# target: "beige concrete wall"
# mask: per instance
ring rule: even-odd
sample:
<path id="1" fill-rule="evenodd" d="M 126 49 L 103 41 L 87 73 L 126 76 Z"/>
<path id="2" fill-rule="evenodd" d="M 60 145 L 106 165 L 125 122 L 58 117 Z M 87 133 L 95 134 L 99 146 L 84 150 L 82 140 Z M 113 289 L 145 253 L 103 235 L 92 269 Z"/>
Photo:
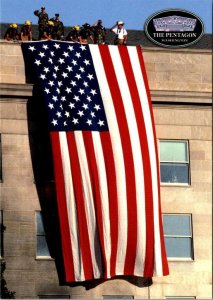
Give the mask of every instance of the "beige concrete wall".
<path id="1" fill-rule="evenodd" d="M 154 114 L 158 139 L 184 139 L 189 140 L 190 153 L 191 185 L 187 187 L 173 186 L 161 186 L 162 204 L 163 213 L 191 213 L 193 221 L 193 233 L 195 261 L 169 261 L 170 275 L 162 278 L 153 278 L 153 284 L 150 288 L 132 284 L 122 280 L 114 280 L 106 282 L 88 290 L 82 286 L 73 288 L 66 286 L 60 286 L 54 260 L 36 260 L 35 253 L 36 246 L 35 231 L 35 211 L 41 209 L 37 190 L 34 181 L 29 139 L 29 132 L 27 116 L 27 94 L 21 86 L 13 87 L 14 84 L 25 84 L 24 68 L 20 45 L 2 42 L 0 46 L 1 61 L 0 76 L 0 83 L 8 83 L 12 86 L 4 85 L 4 91 L 0 94 L 8 96 L 0 100 L 0 130 L 2 141 L 3 175 L 3 181 L 0 185 L 1 201 L 1 208 L 4 213 L 4 224 L 6 228 L 4 235 L 4 247 L 7 266 L 5 277 L 9 289 L 16 292 L 16 298 L 35 298 L 40 294 L 52 294 L 70 295 L 74 298 L 81 297 L 91 297 L 101 299 L 102 295 L 112 294 L 134 295 L 135 299 L 163 299 L 167 296 L 194 296 L 198 299 L 211 299 L 211 267 L 212 261 L 211 252 L 212 230 L 211 226 L 212 210 L 211 196 L 212 192 L 212 142 L 212 118 L 211 107 L 202 105 L 202 101 L 209 102 L 205 97 L 211 93 L 211 55 L 210 51 L 182 50 L 177 51 L 154 49 L 144 49 L 144 56 L 150 87 L 154 92 L 153 100 L 158 100 L 154 108 Z M 171 102 L 191 102 L 191 105 L 162 104 L 165 91 L 169 92 L 166 97 Z M 195 99 L 199 99 L 199 105 L 192 105 Z M 26 99 L 19 99 L 14 95 L 20 94 Z"/>

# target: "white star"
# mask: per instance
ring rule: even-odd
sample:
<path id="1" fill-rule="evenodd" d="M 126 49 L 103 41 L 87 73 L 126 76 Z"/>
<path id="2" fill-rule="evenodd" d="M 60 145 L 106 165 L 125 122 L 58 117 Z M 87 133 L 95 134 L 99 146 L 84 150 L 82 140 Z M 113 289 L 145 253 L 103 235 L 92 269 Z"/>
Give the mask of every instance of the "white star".
<path id="1" fill-rule="evenodd" d="M 72 122 L 76 125 L 78 122 L 79 124 L 78 119 L 74 118 L 73 118 Z"/>
<path id="2" fill-rule="evenodd" d="M 76 102 L 80 101 L 80 100 L 79 96 L 76 96 L 76 94 L 73 98 Z"/>
<path id="3" fill-rule="evenodd" d="M 39 66 L 41 64 L 40 60 L 35 60 L 35 62 L 33 62 Z"/>
<path id="4" fill-rule="evenodd" d="M 45 56 L 44 52 L 41 52 L 38 54 L 41 58 Z"/>
<path id="5" fill-rule="evenodd" d="M 97 111 L 101 109 L 100 106 L 101 105 L 96 105 L 95 104 L 94 109 L 98 110 Z"/>
<path id="6" fill-rule="evenodd" d="M 74 65 L 77 65 L 77 61 L 76 61 L 73 59 L 71 63 Z"/>
<path id="7" fill-rule="evenodd" d="M 64 52 L 62 55 L 66 57 L 68 57 L 69 56 L 68 52 Z"/>
<path id="8" fill-rule="evenodd" d="M 52 119 L 54 120 L 51 122 L 54 126 L 58 125 L 57 120 Z"/>
<path id="9" fill-rule="evenodd" d="M 46 73 L 50 72 L 48 67 L 44 67 L 44 72 Z"/>
<path id="10" fill-rule="evenodd" d="M 81 117 L 84 115 L 84 112 L 79 110 L 77 114 Z"/>
<path id="11" fill-rule="evenodd" d="M 76 81 L 74 81 L 72 80 L 70 84 L 73 86 L 76 86 Z"/>
<path id="12" fill-rule="evenodd" d="M 71 88 L 68 88 L 67 86 L 66 90 L 65 90 L 68 94 L 72 92 Z"/>
<path id="13" fill-rule="evenodd" d="M 61 64 L 65 63 L 64 59 L 60 58 L 58 59 L 60 60 L 58 60 L 60 64 Z"/>
<path id="14" fill-rule="evenodd" d="M 93 117 L 92 118 L 96 117 L 94 112 L 92 112 L 89 114 Z"/>
<path id="15" fill-rule="evenodd" d="M 82 67 L 79 68 L 79 69 L 82 73 L 85 72 L 84 68 Z"/>
<path id="16" fill-rule="evenodd" d="M 51 103 L 49 103 L 48 106 L 51 110 L 52 109 L 54 108 L 54 105 Z"/>
<path id="17" fill-rule="evenodd" d="M 85 104 L 85 102 L 82 106 L 86 111 L 88 108 L 88 104 Z"/>
<path id="18" fill-rule="evenodd" d="M 104 126 L 104 121 L 99 120 L 98 125 L 100 126 Z"/>
<path id="19" fill-rule="evenodd" d="M 44 80 L 45 78 L 46 80 L 46 75 L 44 74 L 42 74 L 41 73 L 40 78 Z"/>
<path id="20" fill-rule="evenodd" d="M 60 88 L 63 84 L 62 81 L 58 81 L 58 85 Z"/>
<path id="21" fill-rule="evenodd" d="M 57 111 L 56 116 L 57 114 L 58 118 L 62 117 L 61 114 L 62 113 Z"/>
<path id="22" fill-rule="evenodd" d="M 65 115 L 67 118 L 70 117 L 70 113 L 66 111 L 65 114 Z"/>
<path id="23" fill-rule="evenodd" d="M 80 47 L 82 51 L 86 50 L 86 46 L 82 45 Z"/>
<path id="24" fill-rule="evenodd" d="M 96 93 L 97 95 L 96 90 L 92 89 L 91 89 L 90 93 L 94 96 Z"/>
<path id="25" fill-rule="evenodd" d="M 44 92 L 45 91 L 48 95 L 50 93 L 49 89 L 45 88 Z"/>
<path id="26" fill-rule="evenodd" d="M 57 76 L 56 73 L 52 73 L 54 74 L 52 75 L 56 80 Z"/>
<path id="27" fill-rule="evenodd" d="M 42 48 L 44 48 L 46 51 L 49 47 L 47 45 L 43 45 Z"/>
<path id="28" fill-rule="evenodd" d="M 68 49 L 71 51 L 73 51 L 73 46 L 69 46 Z"/>
<path id="29" fill-rule="evenodd" d="M 62 111 L 63 109 L 63 107 L 61 103 L 60 107 Z"/>
<path id="30" fill-rule="evenodd" d="M 81 76 L 80 74 L 76 74 L 75 78 L 76 77 L 78 80 L 82 77 Z"/>
<path id="31" fill-rule="evenodd" d="M 72 67 L 68 66 L 66 69 L 70 72 L 71 70 L 72 72 Z"/>
<path id="32" fill-rule="evenodd" d="M 56 90 L 59 95 L 60 93 L 60 89 L 58 87 Z"/>
<path id="33" fill-rule="evenodd" d="M 64 121 L 63 124 L 65 126 L 67 126 L 67 121 Z"/>
<path id="34" fill-rule="evenodd" d="M 90 102 L 92 101 L 91 97 L 89 96 L 88 95 L 86 99 Z"/>
<path id="35" fill-rule="evenodd" d="M 81 54 L 77 52 L 75 55 L 77 58 L 81 57 Z"/>
<path id="36" fill-rule="evenodd" d="M 75 108 L 75 104 L 70 102 L 68 106 L 72 109 L 73 108 Z"/>
<path id="37" fill-rule="evenodd" d="M 52 64 L 53 64 L 53 62 L 52 58 L 49 58 L 48 61 L 49 62 Z"/>
<path id="38" fill-rule="evenodd" d="M 49 81 L 48 84 L 52 87 L 54 85 L 55 85 L 53 81 Z"/>
<path id="39" fill-rule="evenodd" d="M 28 49 L 32 51 L 32 52 L 36 50 L 34 46 L 29 46 L 29 48 Z"/>
<path id="40" fill-rule="evenodd" d="M 52 100 L 56 102 L 57 100 L 58 102 L 58 100 L 57 96 L 53 96 L 52 99 Z"/>
<path id="41" fill-rule="evenodd" d="M 55 56 L 54 51 L 50 51 L 50 53 L 52 57 Z"/>
<path id="42" fill-rule="evenodd" d="M 88 83 L 85 81 L 84 80 L 83 85 L 86 87 L 88 87 Z"/>
<path id="43" fill-rule="evenodd" d="M 59 67 L 58 66 L 54 66 L 54 70 L 57 72 L 59 69 Z"/>
<path id="44" fill-rule="evenodd" d="M 82 61 L 87 65 L 91 65 L 90 64 L 89 60 L 84 59 L 86 60 Z"/>
<path id="45" fill-rule="evenodd" d="M 79 91 L 78 91 L 81 95 L 84 94 L 85 94 L 84 89 L 79 89 Z"/>
<path id="46" fill-rule="evenodd" d="M 63 71 L 62 75 L 64 78 L 68 77 L 68 74 L 64 72 Z"/>
<path id="47" fill-rule="evenodd" d="M 92 125 L 92 121 L 88 119 L 87 120 L 86 124 L 87 123 L 90 127 Z"/>
<path id="48" fill-rule="evenodd" d="M 61 48 L 60 47 L 60 45 L 55 43 L 53 46 L 57 49 Z"/>
<path id="49" fill-rule="evenodd" d="M 62 96 L 61 99 L 62 101 L 66 101 L 66 97 L 64 96 Z"/>
<path id="50" fill-rule="evenodd" d="M 93 79 L 94 79 L 92 74 L 88 74 L 88 76 L 87 76 L 90 80 Z"/>

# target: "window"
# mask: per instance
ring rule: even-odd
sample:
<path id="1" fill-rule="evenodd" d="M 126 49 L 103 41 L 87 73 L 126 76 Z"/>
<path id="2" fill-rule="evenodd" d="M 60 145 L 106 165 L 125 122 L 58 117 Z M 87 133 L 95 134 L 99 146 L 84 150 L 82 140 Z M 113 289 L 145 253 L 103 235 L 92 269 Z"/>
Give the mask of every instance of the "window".
<path id="1" fill-rule="evenodd" d="M 177 259 L 188 259 L 192 260 L 193 258 L 193 243 L 192 234 L 191 215 L 189 214 L 181 214 L 177 215 L 171 214 L 164 214 L 163 217 L 163 222 L 164 234 L 167 256 L 168 258 Z"/>
<path id="2" fill-rule="evenodd" d="M 37 236 L 37 246 L 36 257 L 41 258 L 49 258 L 51 257 L 50 254 L 46 239 L 46 235 L 45 233 L 43 221 L 41 212 L 36 212 L 36 218 Z"/>
<path id="3" fill-rule="evenodd" d="M 167 140 L 161 140 L 160 143 L 160 167 L 161 183 L 178 184 L 189 184 L 190 179 L 189 178 L 189 156 L 188 143 L 187 141 Z"/>
<path id="4" fill-rule="evenodd" d="M 105 295 L 104 294 L 103 299 L 134 299 L 134 296 L 130 295 Z"/>

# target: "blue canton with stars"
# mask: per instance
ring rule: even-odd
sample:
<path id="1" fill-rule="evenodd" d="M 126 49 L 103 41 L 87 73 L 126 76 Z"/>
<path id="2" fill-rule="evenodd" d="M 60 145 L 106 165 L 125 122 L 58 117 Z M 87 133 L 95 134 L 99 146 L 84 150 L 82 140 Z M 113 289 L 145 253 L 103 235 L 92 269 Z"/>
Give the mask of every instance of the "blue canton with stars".
<path id="1" fill-rule="evenodd" d="M 48 111 L 50 131 L 72 131 L 77 130 L 108 131 L 108 127 L 105 113 L 97 79 L 90 52 L 88 45 L 83 45 L 76 43 L 70 43 L 54 41 L 45 41 L 41 42 L 23 43 L 22 48 L 25 59 L 25 63 L 29 63 L 31 67 L 31 72 L 36 72 L 37 82 L 42 90 Z"/>

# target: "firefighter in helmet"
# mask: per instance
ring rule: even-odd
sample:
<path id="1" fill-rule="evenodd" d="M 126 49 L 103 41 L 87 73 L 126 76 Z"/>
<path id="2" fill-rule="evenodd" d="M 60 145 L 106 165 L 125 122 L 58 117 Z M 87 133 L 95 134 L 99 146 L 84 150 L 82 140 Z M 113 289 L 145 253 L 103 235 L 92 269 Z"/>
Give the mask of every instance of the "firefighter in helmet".
<path id="1" fill-rule="evenodd" d="M 32 41 L 32 35 L 33 35 L 32 31 L 31 22 L 30 20 L 26 20 L 24 25 L 22 26 L 20 34 L 20 39 L 23 41 Z"/>
<path id="2" fill-rule="evenodd" d="M 18 41 L 19 39 L 18 29 L 18 25 L 15 23 L 11 24 L 10 24 L 5 33 L 4 38 L 5 40 L 10 41 Z"/>
<path id="3" fill-rule="evenodd" d="M 64 26 L 62 21 L 60 21 L 59 15 L 60 14 L 56 13 L 54 18 L 51 18 L 50 21 L 52 21 L 54 24 L 52 35 L 52 38 L 55 40 L 63 40 L 64 38 Z"/>
<path id="4" fill-rule="evenodd" d="M 68 34 L 66 38 L 66 41 L 76 42 L 80 42 L 79 35 L 80 30 L 80 26 L 78 25 L 74 25 L 71 30 Z"/>
<path id="5" fill-rule="evenodd" d="M 89 40 L 93 42 L 91 43 L 94 43 L 93 33 L 91 27 L 88 23 L 84 23 L 86 24 L 83 24 L 81 29 L 79 33 L 79 40 L 81 44 L 88 44 L 89 42 Z"/>
<path id="6" fill-rule="evenodd" d="M 47 25 L 44 28 L 41 32 L 40 39 L 41 40 L 47 40 L 45 39 L 51 40 L 52 38 L 53 29 L 54 25 L 53 21 L 48 21 Z"/>

